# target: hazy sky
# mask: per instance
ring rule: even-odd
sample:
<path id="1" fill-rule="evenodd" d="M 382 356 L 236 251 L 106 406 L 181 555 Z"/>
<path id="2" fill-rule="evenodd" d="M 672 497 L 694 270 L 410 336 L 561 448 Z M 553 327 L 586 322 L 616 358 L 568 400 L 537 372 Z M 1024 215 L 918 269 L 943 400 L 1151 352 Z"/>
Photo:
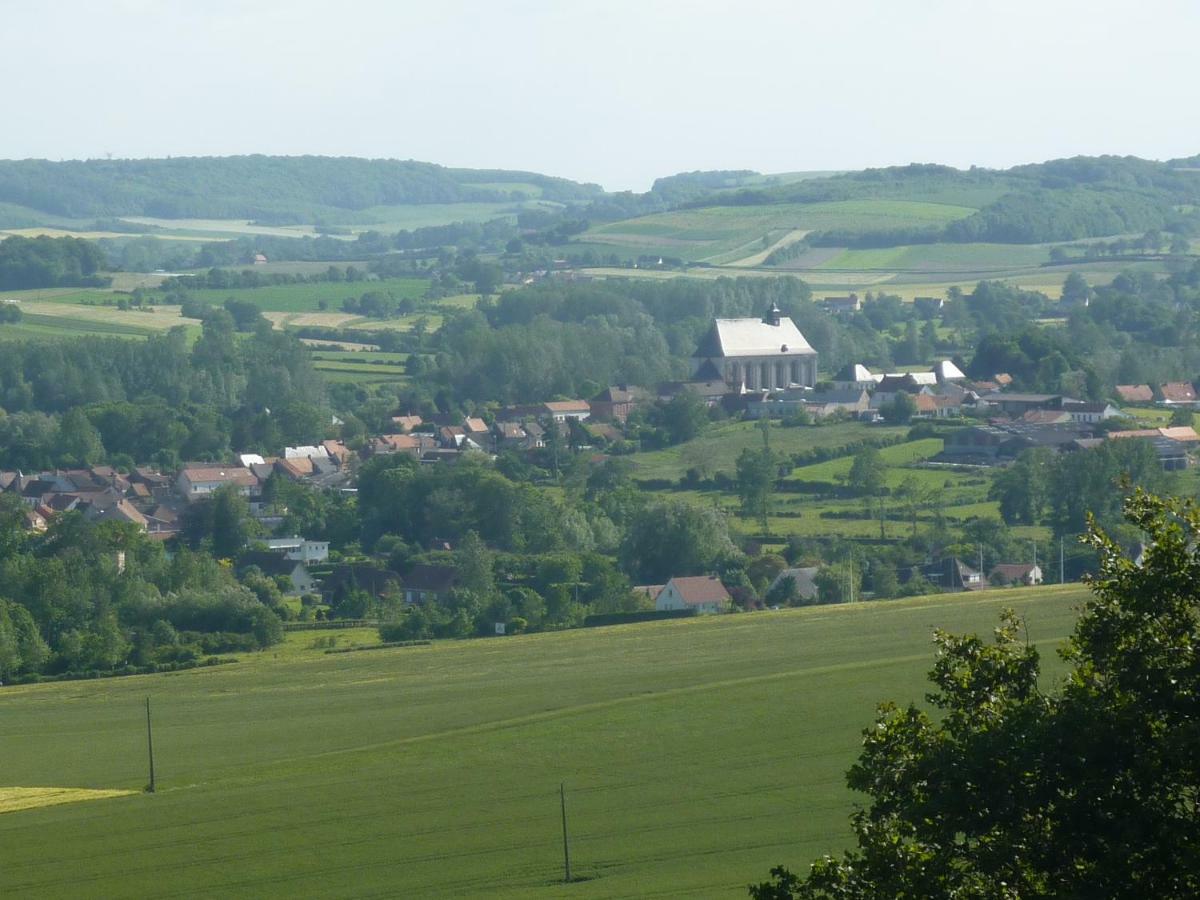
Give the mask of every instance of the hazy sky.
<path id="1" fill-rule="evenodd" d="M 929 162 L 1002 166 L 1068 155 L 1110 153 L 1165 158 L 1200 153 L 1196 90 L 1200 3 L 1195 0 L 1089 0 L 843 0 L 836 2 L 741 0 L 485 0 L 339 0 L 0 0 L 0 157 L 62 158 L 301 153 L 411 158 L 458 166 L 526 169 L 643 191 L 656 176 L 695 169 L 748 168 L 769 172 Z"/>

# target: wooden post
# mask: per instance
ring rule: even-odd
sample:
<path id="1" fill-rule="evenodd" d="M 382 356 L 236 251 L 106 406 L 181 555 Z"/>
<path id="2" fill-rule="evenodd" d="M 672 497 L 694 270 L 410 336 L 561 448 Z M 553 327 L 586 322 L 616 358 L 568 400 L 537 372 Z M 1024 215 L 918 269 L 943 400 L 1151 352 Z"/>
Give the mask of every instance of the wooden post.
<path id="1" fill-rule="evenodd" d="M 560 800 L 562 824 L 562 829 L 564 860 L 564 882 L 569 883 L 572 881 L 571 872 L 565 798 L 565 783 L 560 781 Z"/>
<path id="2" fill-rule="evenodd" d="M 146 716 L 147 732 L 149 767 L 149 782 L 146 788 L 147 793 L 155 793 L 156 787 L 151 719 L 149 696 L 146 699 Z"/>

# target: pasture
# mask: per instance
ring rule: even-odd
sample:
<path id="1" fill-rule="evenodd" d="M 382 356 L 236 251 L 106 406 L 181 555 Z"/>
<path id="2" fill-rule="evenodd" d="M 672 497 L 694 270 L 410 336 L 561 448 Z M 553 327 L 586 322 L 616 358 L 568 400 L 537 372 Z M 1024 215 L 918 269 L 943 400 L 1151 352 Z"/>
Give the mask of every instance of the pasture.
<path id="1" fill-rule="evenodd" d="M 762 445 L 762 434 L 757 423 L 750 421 L 729 421 L 712 426 L 696 439 L 670 448 L 642 453 L 630 457 L 636 466 L 634 477 L 641 480 L 679 479 L 692 467 L 712 474 L 719 472 L 733 474 L 738 456 L 743 449 L 759 449 Z M 814 427 L 783 428 L 774 422 L 770 429 L 770 445 L 772 450 L 787 455 L 814 449 L 841 448 L 858 441 L 883 439 L 906 434 L 906 427 L 870 426 L 855 421 Z"/>
<path id="2" fill-rule="evenodd" d="M 189 294 L 197 299 L 219 305 L 228 298 L 253 303 L 265 312 L 301 313 L 322 311 L 321 303 L 330 314 L 340 311 L 342 302 L 351 298 L 356 299 L 369 292 L 379 292 L 397 299 L 420 299 L 428 289 L 429 280 L 418 278 L 396 278 L 376 281 L 298 283 L 249 288 L 190 290 Z"/>
<path id="3" fill-rule="evenodd" d="M 883 229 L 941 224 L 973 214 L 974 208 L 939 203 L 893 200 L 848 200 L 806 204 L 780 204 L 761 206 L 704 207 L 650 215 L 597 226 L 580 236 L 580 241 L 597 247 L 649 255 L 659 255 L 718 265 L 734 262 L 760 252 L 791 232 L 836 229 Z"/>
<path id="4" fill-rule="evenodd" d="M 854 797 L 843 785 L 878 700 L 920 701 L 933 660 L 932 629 L 989 633 L 1005 605 L 1023 614 L 1054 680 L 1059 670 L 1052 648 L 1071 632 L 1083 589 L 1068 586 L 759 613 L 330 655 L 315 647 L 314 632 L 291 633 L 283 648 L 243 657 L 237 664 L 181 673 L 0 689 L 3 786 L 139 791 L 146 782 L 144 697 L 153 698 L 158 792 L 0 813 L 0 894 L 16 897 L 248 896 L 737 897 L 779 862 L 801 869 L 814 856 L 846 846 Z M 575 884 L 563 885 L 558 788 L 565 781 Z"/>

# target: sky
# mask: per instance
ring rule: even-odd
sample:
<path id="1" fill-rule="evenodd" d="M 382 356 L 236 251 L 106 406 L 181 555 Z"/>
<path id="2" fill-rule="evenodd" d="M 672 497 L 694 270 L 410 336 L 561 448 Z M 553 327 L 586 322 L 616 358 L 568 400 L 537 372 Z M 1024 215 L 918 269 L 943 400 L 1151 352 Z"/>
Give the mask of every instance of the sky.
<path id="1" fill-rule="evenodd" d="M 1161 159 L 1200 154 L 1195 62 L 1200 10 L 1197 0 L 1038 0 L 842 0 L 838 2 L 743 0 L 425 0 L 201 0 L 0 0 L 0 158 L 144 157 L 245 154 L 315 154 L 416 159 L 451 166 L 521 169 L 598 183 L 610 190 L 646 190 L 657 176 L 700 169 L 752 169 L 763 172 L 838 170 L 922 162 L 999 167 L 1072 155 L 1119 154 Z"/>

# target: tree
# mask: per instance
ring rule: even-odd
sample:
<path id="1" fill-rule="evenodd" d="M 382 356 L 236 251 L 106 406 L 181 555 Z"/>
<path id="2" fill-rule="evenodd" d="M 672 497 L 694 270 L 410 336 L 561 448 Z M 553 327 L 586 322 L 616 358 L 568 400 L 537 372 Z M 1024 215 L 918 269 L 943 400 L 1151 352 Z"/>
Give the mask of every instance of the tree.
<path id="1" fill-rule="evenodd" d="M 211 541 L 213 555 L 220 558 L 233 558 L 243 549 L 250 534 L 250 512 L 248 503 L 234 484 L 227 484 L 217 489 L 213 494 L 211 512 Z"/>
<path id="2" fill-rule="evenodd" d="M 1048 501 L 1049 482 L 1052 476 L 1054 461 L 1052 453 L 1044 448 L 1035 448 L 1022 452 L 1011 466 L 996 473 L 988 494 L 989 499 L 999 501 L 1001 517 L 1008 524 L 1038 524 L 1041 520 Z"/>
<path id="3" fill-rule="evenodd" d="M 880 412 L 886 423 L 893 425 L 903 425 L 909 423 L 917 412 L 916 402 L 907 392 L 899 391 L 891 402 L 882 405 Z"/>
<path id="4" fill-rule="evenodd" d="M 1064 281 L 1061 296 L 1061 301 L 1070 304 L 1082 304 L 1089 300 L 1092 292 L 1091 288 L 1083 277 L 1077 272 L 1071 272 Z"/>
<path id="5" fill-rule="evenodd" d="M 736 554 L 724 517 L 719 510 L 699 506 L 683 501 L 665 500 L 646 505 L 634 513 L 620 551 L 623 567 L 637 583 L 663 583 L 674 575 L 694 575 L 712 571 L 724 560 Z"/>
<path id="6" fill-rule="evenodd" d="M 1062 686 L 1048 694 L 1040 683 L 1039 651 L 1025 639 L 1019 618 L 1007 610 L 992 640 L 937 632 L 938 657 L 931 673 L 933 716 L 913 705 L 883 704 L 846 781 L 869 797 L 869 805 L 852 816 L 857 846 L 839 858 L 823 856 L 803 878 L 780 866 L 772 870 L 772 880 L 749 888 L 757 900 L 908 897 L 1048 898 L 1053 897 L 1192 897 L 1200 895 L 1200 834 L 1197 792 L 1200 781 L 1200 645 L 1194 639 L 1200 611 L 1200 512 L 1194 503 L 1161 499 L 1138 490 L 1123 506 L 1127 522 L 1145 532 L 1151 548 L 1141 566 L 1126 558 L 1117 544 L 1093 526 L 1087 541 L 1100 556 L 1100 572 L 1091 583 L 1092 594 L 1062 655 L 1071 669 Z"/>
<path id="7" fill-rule="evenodd" d="M 884 488 L 886 473 L 886 465 L 878 448 L 870 445 L 856 452 L 847 479 L 848 486 L 860 497 L 874 497 L 880 495 Z"/>
<path id="8" fill-rule="evenodd" d="M 667 432 L 669 443 L 674 444 L 683 443 L 699 436 L 708 422 L 708 410 L 704 401 L 695 391 L 683 390 L 662 406 L 659 412 L 659 420 Z"/>
<path id="9" fill-rule="evenodd" d="M 736 488 L 742 504 L 742 514 L 747 517 L 757 518 L 764 533 L 768 532 L 770 502 L 778 472 L 778 466 L 774 455 L 767 446 L 759 450 L 743 449 L 736 462 Z"/>

